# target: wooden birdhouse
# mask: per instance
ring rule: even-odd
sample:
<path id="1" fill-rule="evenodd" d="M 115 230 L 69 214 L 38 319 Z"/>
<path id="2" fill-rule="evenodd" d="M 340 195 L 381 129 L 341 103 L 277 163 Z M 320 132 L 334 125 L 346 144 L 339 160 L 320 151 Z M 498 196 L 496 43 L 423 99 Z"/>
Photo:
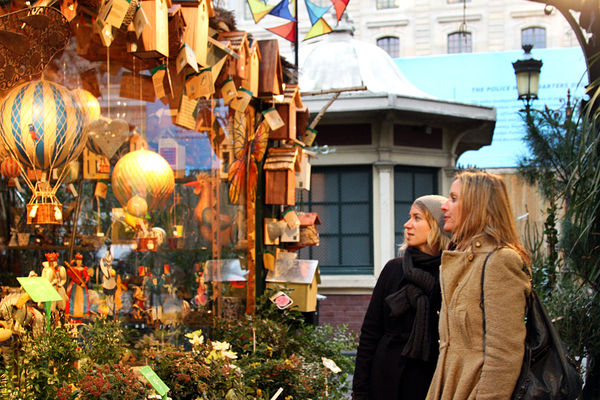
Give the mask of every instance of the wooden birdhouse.
<path id="1" fill-rule="evenodd" d="M 299 139 L 303 137 L 305 132 L 309 124 L 310 114 L 308 106 L 304 105 L 296 109 L 296 137 Z"/>
<path id="2" fill-rule="evenodd" d="M 296 251 L 301 248 L 309 246 L 318 246 L 320 243 L 320 239 L 317 227 L 317 225 L 321 225 L 321 221 L 317 212 L 298 212 L 299 224 L 299 238 L 296 242 L 287 244 L 286 247 L 289 251 Z"/>
<path id="3" fill-rule="evenodd" d="M 264 165 L 265 175 L 265 204 L 282 205 L 295 205 L 295 171 L 299 169 L 298 160 L 298 149 L 294 147 L 292 148 L 270 148 Z"/>
<path id="4" fill-rule="evenodd" d="M 183 42 L 189 45 L 195 53 L 198 64 L 203 67 L 209 67 L 207 60 L 207 48 L 209 24 L 209 18 L 214 16 L 211 0 L 174 0 L 174 3 L 180 5 L 186 25 L 183 37 Z"/>
<path id="5" fill-rule="evenodd" d="M 316 157 L 316 153 L 309 151 L 305 149 L 299 149 L 300 159 L 300 166 L 299 171 L 296 172 L 296 188 L 299 189 L 310 191 L 311 166 L 310 159 Z"/>
<path id="6" fill-rule="evenodd" d="M 98 154 L 92 152 L 86 148 L 83 151 L 83 178 L 93 180 L 106 180 L 110 179 L 110 162 L 108 158 Z"/>
<path id="7" fill-rule="evenodd" d="M 255 40 L 250 47 L 250 55 L 247 60 L 247 70 L 246 79 L 242 81 L 242 87 L 247 89 L 253 93 L 257 94 L 259 89 L 259 75 L 261 55 L 259 46 L 257 41 Z"/>
<path id="8" fill-rule="evenodd" d="M 224 72 L 233 78 L 237 86 L 242 86 L 243 81 L 247 79 L 247 66 L 249 62 L 250 51 L 248 41 L 248 34 L 244 31 L 232 31 L 228 32 L 223 32 L 219 33 L 217 40 L 222 42 L 226 41 L 230 42 L 232 50 L 238 55 L 238 58 L 229 58 L 223 67 L 228 69 Z"/>
<path id="9" fill-rule="evenodd" d="M 238 59 L 239 57 L 233 49 L 230 41 L 219 41 L 209 36 L 208 45 L 207 65 L 210 65 L 215 85 L 219 87 L 227 80 L 231 78 L 227 73 L 224 67 L 230 57 Z"/>
<path id="10" fill-rule="evenodd" d="M 169 43 L 169 52 L 170 56 L 178 55 L 179 51 L 184 44 L 184 41 L 183 41 L 186 24 L 183 14 L 181 5 L 177 4 L 168 10 L 168 21 Z"/>
<path id="11" fill-rule="evenodd" d="M 290 296 L 293 301 L 291 308 L 303 312 L 311 312 L 316 311 L 318 284 L 321 283 L 320 274 L 318 267 L 318 260 L 294 260 L 291 268 L 283 265 L 279 258 L 276 259 L 274 270 L 267 272 L 266 283 L 267 288 L 276 288 L 280 286 L 284 286 L 291 290 Z"/>
<path id="12" fill-rule="evenodd" d="M 274 104 L 285 125 L 284 126 L 269 133 L 269 139 L 276 140 L 288 140 L 292 141 L 296 139 L 297 128 L 296 117 L 297 109 L 302 108 L 303 106 L 301 100 L 299 89 L 297 84 L 285 84 L 284 95 L 283 100 Z"/>
<path id="13" fill-rule="evenodd" d="M 141 9 L 146 17 L 148 23 L 144 25 L 140 36 L 136 43 L 137 47 L 133 51 L 134 55 L 140 58 L 156 58 L 169 57 L 169 35 L 168 12 L 169 5 L 167 0 L 143 0 L 141 3 Z"/>
<path id="14" fill-rule="evenodd" d="M 278 43 L 277 39 L 270 40 L 266 40 L 258 41 L 261 56 L 259 64 L 259 74 L 258 97 L 270 97 L 274 95 L 278 95 L 283 93 L 283 79 L 281 62 L 279 54 Z"/>
<path id="15" fill-rule="evenodd" d="M 153 81 L 151 76 L 147 75 L 136 74 L 129 72 L 123 72 L 121 78 L 119 97 L 141 100 L 148 102 L 154 102 L 156 97 L 155 94 Z"/>

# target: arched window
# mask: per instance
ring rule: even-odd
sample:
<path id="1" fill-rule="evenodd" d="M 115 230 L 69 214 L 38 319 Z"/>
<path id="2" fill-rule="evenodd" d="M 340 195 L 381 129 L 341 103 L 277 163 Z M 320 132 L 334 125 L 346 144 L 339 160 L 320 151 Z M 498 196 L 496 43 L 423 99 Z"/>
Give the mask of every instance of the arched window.
<path id="1" fill-rule="evenodd" d="M 472 52 L 472 36 L 470 32 L 455 32 L 448 35 L 448 54 L 459 53 L 468 53 Z"/>
<path id="2" fill-rule="evenodd" d="M 534 49 L 546 48 L 546 29 L 542 27 L 529 27 L 521 30 L 521 45 L 532 45 Z"/>
<path id="3" fill-rule="evenodd" d="M 399 53 L 400 42 L 398 37 L 391 36 L 388 36 L 377 39 L 376 45 L 384 50 L 393 58 L 399 57 Z"/>

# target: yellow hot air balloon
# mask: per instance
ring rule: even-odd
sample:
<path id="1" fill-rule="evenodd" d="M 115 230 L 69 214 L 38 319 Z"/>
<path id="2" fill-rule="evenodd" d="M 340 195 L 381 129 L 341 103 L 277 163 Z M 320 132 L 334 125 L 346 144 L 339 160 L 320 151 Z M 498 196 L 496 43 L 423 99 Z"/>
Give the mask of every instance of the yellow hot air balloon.
<path id="1" fill-rule="evenodd" d="M 96 97 L 90 92 L 84 89 L 80 88 L 75 88 L 71 92 L 80 106 L 84 116 L 86 119 L 86 125 L 99 118 L 101 113 L 100 105 Z"/>
<path id="2" fill-rule="evenodd" d="M 113 170 L 111 180 L 113 193 L 122 206 L 127 209 L 128 202 L 133 196 L 138 196 L 145 200 L 147 204 L 148 211 L 152 211 L 164 206 L 166 202 L 170 197 L 173 192 L 175 183 L 173 171 L 167 161 L 157 153 L 146 149 L 141 149 L 129 153 L 122 157 L 116 164 Z"/>

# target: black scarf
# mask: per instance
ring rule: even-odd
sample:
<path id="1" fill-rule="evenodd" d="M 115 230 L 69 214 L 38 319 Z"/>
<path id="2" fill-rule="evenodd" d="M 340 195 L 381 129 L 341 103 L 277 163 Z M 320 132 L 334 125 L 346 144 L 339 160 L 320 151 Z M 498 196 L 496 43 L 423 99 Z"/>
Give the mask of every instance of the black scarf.
<path id="1" fill-rule="evenodd" d="M 387 296 L 385 300 L 391 310 L 390 316 L 397 317 L 409 311 L 414 313 L 414 321 L 409 338 L 402 351 L 403 356 L 427 361 L 430 355 L 432 343 L 430 321 L 430 299 L 434 290 L 439 291 L 439 268 L 441 257 L 424 253 L 413 247 L 408 247 L 403 256 L 403 278 L 404 284 L 401 289 Z"/>

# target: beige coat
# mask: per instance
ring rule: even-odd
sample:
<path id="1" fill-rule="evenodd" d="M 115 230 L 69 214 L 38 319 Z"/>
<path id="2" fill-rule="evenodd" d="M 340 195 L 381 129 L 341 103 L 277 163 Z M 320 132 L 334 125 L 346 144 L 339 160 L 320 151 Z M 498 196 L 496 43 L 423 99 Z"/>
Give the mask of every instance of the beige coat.
<path id="1" fill-rule="evenodd" d="M 486 265 L 484 284 L 484 304 L 487 334 L 483 337 L 483 314 L 480 304 L 482 268 L 487 254 L 496 247 L 487 235 L 479 235 L 474 238 L 466 251 L 445 251 L 442 256 L 441 275 L 442 304 L 439 323 L 440 343 L 440 353 L 435 373 L 426 400 L 487 400 L 491 399 L 506 400 L 510 398 L 520 372 L 524 351 L 525 328 L 524 319 L 526 297 L 531 289 L 529 278 L 523 270 L 523 261 L 513 249 L 500 248 L 492 254 Z"/>

